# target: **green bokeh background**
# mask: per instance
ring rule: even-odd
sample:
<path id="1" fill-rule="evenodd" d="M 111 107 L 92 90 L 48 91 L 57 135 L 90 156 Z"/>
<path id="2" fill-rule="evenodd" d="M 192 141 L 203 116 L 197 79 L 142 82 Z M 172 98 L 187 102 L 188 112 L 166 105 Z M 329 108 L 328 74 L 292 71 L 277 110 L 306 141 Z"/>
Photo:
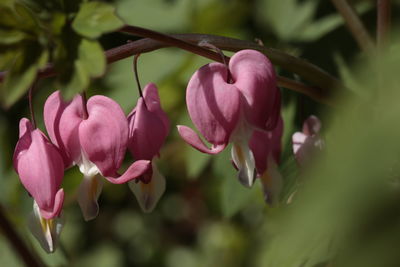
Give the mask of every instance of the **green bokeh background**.
<path id="1" fill-rule="evenodd" d="M 185 107 L 185 90 L 187 82 L 194 70 L 211 61 L 175 48 L 166 48 L 140 56 L 138 68 L 142 86 L 150 82 L 158 84 L 162 105 L 171 119 L 171 131 L 157 164 L 167 180 L 167 190 L 152 214 L 143 214 L 127 185 L 114 185 L 106 183 L 99 200 L 101 213 L 95 220 L 85 223 L 76 200 L 76 189 L 82 178 L 76 167 L 66 171 L 63 186 L 67 196 L 63 210 L 67 221 L 61 237 L 61 246 L 53 255 L 46 255 L 26 228 L 26 219 L 31 210 L 32 200 L 25 191 L 12 167 L 12 153 L 18 138 L 18 123 L 21 117 L 29 117 L 28 102 L 25 97 L 7 110 L 0 109 L 0 202 L 15 227 L 30 247 L 49 266 L 182 266 L 189 267 L 212 266 L 269 266 L 273 267 L 338 266 L 400 266 L 400 186 L 399 164 L 400 160 L 399 87 L 400 47 L 395 45 L 398 28 L 400 4 L 392 0 L 393 44 L 377 57 L 368 57 L 362 54 L 330 1 L 317 0 L 120 0 L 115 2 L 119 16 L 127 23 L 169 33 L 209 33 L 249 40 L 260 39 L 268 47 L 272 47 L 306 59 L 341 79 L 354 94 L 354 99 L 340 99 L 338 107 L 329 108 L 295 92 L 282 88 L 284 128 L 283 150 L 280 168 L 284 178 L 284 189 L 279 207 L 270 207 L 264 203 L 259 182 L 251 189 L 242 187 L 230 162 L 230 149 L 216 156 L 204 155 L 186 145 L 178 136 L 175 125 L 180 124 L 192 126 Z M 132 57 L 109 65 L 106 75 L 93 81 L 88 90 L 88 95 L 103 94 L 115 99 L 128 115 L 135 105 L 138 97 L 132 67 Z M 322 134 L 326 141 L 325 152 L 307 169 L 298 170 L 291 151 L 291 135 L 300 129 L 303 121 L 311 114 L 318 115 L 322 121 Z M 51 78 L 40 82 L 34 97 L 34 106 L 39 128 L 44 129 L 42 113 L 45 100 L 54 90 Z M 352 1 L 371 34 L 375 36 L 375 1 Z M 0 234 L 0 266 L 22 266 L 19 256 L 13 251 L 4 237 Z M 130 36 L 113 33 L 102 36 L 101 42 L 105 50 L 135 39 Z M 294 79 L 302 78 L 276 68 L 277 72 Z M 286 203 L 294 191 L 296 196 L 291 204 Z M 124 166 L 131 162 L 129 157 Z"/>

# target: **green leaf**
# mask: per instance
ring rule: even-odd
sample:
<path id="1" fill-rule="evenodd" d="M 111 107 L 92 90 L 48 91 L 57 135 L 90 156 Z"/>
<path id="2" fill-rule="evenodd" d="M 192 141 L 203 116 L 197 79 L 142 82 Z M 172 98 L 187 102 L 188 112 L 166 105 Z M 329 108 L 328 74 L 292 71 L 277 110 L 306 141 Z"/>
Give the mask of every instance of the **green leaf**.
<path id="1" fill-rule="evenodd" d="M 184 26 L 189 25 L 191 16 L 191 5 L 193 4 L 191 0 L 176 0 L 172 3 L 168 1 L 160 0 L 154 0 L 150 1 L 144 0 L 121 0 L 117 2 L 117 14 L 128 24 L 137 25 L 161 31 L 169 31 L 179 29 L 185 30 Z M 149 19 L 149 14 L 151 15 L 151 19 Z"/>
<path id="2" fill-rule="evenodd" d="M 103 34 L 117 29 L 123 26 L 123 22 L 115 15 L 115 8 L 111 5 L 101 2 L 87 2 L 82 4 L 78 13 L 72 23 L 72 27 L 76 32 L 85 37 L 92 38 L 97 38 Z"/>
<path id="3" fill-rule="evenodd" d="M 283 208 L 278 216 L 270 219 L 269 229 L 273 234 L 260 254 L 263 259 L 261 266 L 287 267 L 310 266 L 330 260 L 335 266 L 398 266 L 399 260 L 397 246 L 400 234 L 398 224 L 400 167 L 399 160 L 400 144 L 398 140 L 400 129 L 398 122 L 398 116 L 400 109 L 398 102 L 400 95 L 398 88 L 400 81 L 397 68 L 400 57 L 400 49 L 391 53 L 374 58 L 360 66 L 362 70 L 361 75 L 356 75 L 367 91 L 374 92 L 368 99 L 352 98 L 347 101 L 330 121 L 329 129 L 324 152 L 310 169 L 303 169 L 301 173 L 303 184 L 298 190 L 295 198 L 289 206 Z M 377 75 L 377 64 L 381 66 L 379 75 Z M 324 125 L 329 124 L 328 120 L 322 118 Z"/>
<path id="4" fill-rule="evenodd" d="M 13 9 L 9 6 L 0 6 L 0 15 L 1 13 L 0 20 L 0 26 L 4 28 L 14 28 L 18 27 L 19 23 L 17 19 L 17 17 Z"/>
<path id="5" fill-rule="evenodd" d="M 79 60 L 86 71 L 90 77 L 98 77 L 104 74 L 106 67 L 106 59 L 102 48 L 99 42 L 85 39 L 83 39 L 79 46 L 79 50 L 78 54 L 79 56 Z"/>
<path id="6" fill-rule="evenodd" d="M 19 18 L 18 17 L 20 24 L 19 22 L 18 28 L 29 30 L 33 32 L 37 32 L 39 28 L 39 25 L 38 20 L 35 16 L 33 12 L 24 5 L 17 2 L 15 5 L 15 9 L 17 14 L 18 14 Z"/>
<path id="7" fill-rule="evenodd" d="M 1 50 L 0 57 L 0 70 L 4 71 L 12 68 L 12 67 L 17 56 L 19 52 L 16 50 L 10 49 L 6 49 L 4 48 L 2 52 Z"/>
<path id="8" fill-rule="evenodd" d="M 293 37 L 298 35 L 301 28 L 310 23 L 313 16 L 317 6 L 317 1 L 309 0 L 301 2 L 297 0 L 289 0 L 273 1 L 265 0 L 261 3 L 260 10 L 260 14 L 261 20 L 269 26 L 282 39 L 287 41 L 293 39 Z"/>
<path id="9" fill-rule="evenodd" d="M 22 32 L 17 30 L 5 30 L 0 28 L 0 36 L 1 36 L 0 40 L 0 44 L 3 45 L 9 45 L 17 43 L 21 41 L 26 37 L 25 33 Z"/>
<path id="10" fill-rule="evenodd" d="M 15 59 L 15 61 L 11 69 L 7 74 L 0 88 L 0 99 L 3 106 L 8 107 L 12 105 L 25 94 L 33 82 L 36 77 L 37 71 L 47 63 L 48 57 L 48 52 L 44 50 L 36 43 L 32 43 L 30 46 L 28 45 L 25 51 L 20 53 Z"/>
<path id="11" fill-rule="evenodd" d="M 72 98 L 75 94 L 80 93 L 88 87 L 90 82 L 90 78 L 101 76 L 105 72 L 106 62 L 104 52 L 99 42 L 80 37 L 80 36 L 71 30 L 63 32 L 62 38 L 63 42 L 60 42 L 55 53 L 56 61 L 56 69 L 60 74 L 57 81 L 57 87 L 62 91 L 63 95 L 66 99 Z"/>
<path id="12" fill-rule="evenodd" d="M 75 60 L 72 66 L 68 69 L 64 69 L 64 75 L 57 83 L 58 87 L 62 92 L 64 99 L 72 99 L 76 94 L 80 93 L 85 90 L 88 86 L 90 82 L 89 76 L 86 69 L 80 60 Z"/>
<path id="13" fill-rule="evenodd" d="M 51 32 L 55 35 L 60 35 L 65 24 L 66 20 L 66 15 L 62 13 L 56 12 L 55 11 L 52 15 L 51 21 L 50 24 L 50 28 Z"/>

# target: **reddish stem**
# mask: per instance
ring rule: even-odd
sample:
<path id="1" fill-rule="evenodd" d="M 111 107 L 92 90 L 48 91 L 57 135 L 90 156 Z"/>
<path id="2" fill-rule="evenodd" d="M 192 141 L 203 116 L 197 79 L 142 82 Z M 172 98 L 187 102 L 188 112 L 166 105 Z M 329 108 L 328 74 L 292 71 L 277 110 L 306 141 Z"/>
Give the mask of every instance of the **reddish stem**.
<path id="1" fill-rule="evenodd" d="M 377 40 L 378 48 L 381 49 L 384 47 L 389 40 L 389 34 L 391 23 L 391 1 L 389 0 L 377 0 Z"/>
<path id="2" fill-rule="evenodd" d="M 37 80 L 36 78 L 29 90 L 28 97 L 29 103 L 29 107 L 31 118 L 32 124 L 34 129 L 36 129 L 36 122 L 34 110 L 33 105 L 33 91 L 35 90 L 37 82 Z"/>
<path id="3" fill-rule="evenodd" d="M 215 45 L 221 49 L 235 52 L 244 49 L 252 49 L 257 50 L 263 53 L 275 64 L 290 72 L 294 72 L 321 90 L 317 94 L 313 88 L 303 84 L 301 93 L 306 94 L 318 102 L 327 103 L 332 103 L 331 94 L 335 88 L 345 88 L 340 81 L 320 68 L 303 59 L 297 58 L 277 50 L 261 46 L 253 42 L 220 36 L 203 34 L 176 34 L 174 39 L 180 39 L 185 41 L 185 48 L 189 42 L 195 47 L 198 54 L 216 61 L 223 62 L 218 54 L 207 49 L 202 48 L 195 45 L 204 40 Z M 136 41 L 134 41 L 106 51 L 107 63 L 111 63 L 135 55 L 133 54 L 150 52 L 158 49 L 171 46 L 170 44 L 148 38 L 144 38 Z M 48 64 L 45 68 L 39 71 L 38 76 L 42 78 L 54 76 L 57 74 L 53 64 Z M 286 82 L 288 78 L 278 76 L 278 85 L 281 85 L 282 79 L 285 79 L 285 84 L 290 84 Z M 0 72 L 0 83 L 4 78 L 6 72 Z M 202 52 L 201 53 L 196 49 L 200 48 Z M 285 88 L 292 89 L 290 86 Z"/>
<path id="4" fill-rule="evenodd" d="M 82 103 L 83 115 L 83 119 L 85 119 L 85 121 L 88 117 L 87 102 L 86 92 L 84 90 L 81 94 L 81 95 L 83 99 Z"/>

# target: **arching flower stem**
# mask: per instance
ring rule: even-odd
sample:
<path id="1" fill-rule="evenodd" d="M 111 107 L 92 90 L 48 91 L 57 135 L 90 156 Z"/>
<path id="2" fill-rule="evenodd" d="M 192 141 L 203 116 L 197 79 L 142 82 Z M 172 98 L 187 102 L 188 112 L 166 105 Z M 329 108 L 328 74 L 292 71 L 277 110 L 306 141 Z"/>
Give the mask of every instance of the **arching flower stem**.
<path id="1" fill-rule="evenodd" d="M 230 58 L 225 56 L 222 50 L 216 46 L 203 40 L 203 41 L 200 42 L 199 45 L 200 46 L 212 49 L 214 50 L 221 56 L 222 62 L 225 66 L 227 71 L 227 78 L 226 78 L 228 83 L 231 83 L 231 75 L 229 69 L 228 63 Z"/>
<path id="2" fill-rule="evenodd" d="M 134 75 L 135 73 L 135 78 L 137 85 L 139 93 L 139 95 L 143 100 L 144 105 L 147 109 L 147 106 L 145 100 L 143 96 L 142 88 L 141 87 L 139 78 L 138 73 L 137 66 L 137 62 L 140 55 L 140 53 L 134 55 L 133 65 Z"/>
<path id="3" fill-rule="evenodd" d="M 37 80 L 36 78 L 29 90 L 28 97 L 29 103 L 29 107 L 31 118 L 33 128 L 36 129 L 36 123 L 34 110 L 33 105 L 33 91 L 35 90 L 37 82 Z"/>

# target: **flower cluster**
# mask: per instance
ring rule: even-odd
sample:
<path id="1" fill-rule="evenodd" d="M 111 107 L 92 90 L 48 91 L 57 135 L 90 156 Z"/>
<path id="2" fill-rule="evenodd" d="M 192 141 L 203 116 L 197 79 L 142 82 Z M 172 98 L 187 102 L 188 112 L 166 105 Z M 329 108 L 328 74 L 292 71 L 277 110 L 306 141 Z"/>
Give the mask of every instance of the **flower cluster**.
<path id="1" fill-rule="evenodd" d="M 63 177 L 64 170 L 76 165 L 84 176 L 78 190 L 78 202 L 85 220 L 90 220 L 96 217 L 99 211 L 99 207 L 97 202 L 103 186 L 103 177 L 111 183 L 118 184 L 130 182 L 130 186 L 144 211 L 151 211 L 164 191 L 165 187 L 165 181 L 153 162 L 165 140 L 169 130 L 169 120 L 161 108 L 157 89 L 154 84 L 148 84 L 145 89 L 143 98 L 139 99 L 136 107 L 127 118 L 118 103 L 108 97 L 97 95 L 92 97 L 86 101 L 83 96 L 77 95 L 71 101 L 65 102 L 58 90 L 48 97 L 44 106 L 44 121 L 50 140 L 39 129 L 35 129 L 27 118 L 23 118 L 20 122 L 20 137 L 14 153 L 14 166 L 24 186 L 34 200 L 34 210 L 29 224 L 32 231 L 47 252 L 53 252 L 63 224 L 61 211 L 64 198 L 64 190 L 60 189 Z M 123 162 L 127 148 L 136 159 L 122 175 L 118 172 Z"/>
<path id="2" fill-rule="evenodd" d="M 76 165 L 84 176 L 78 190 L 78 202 L 85 220 L 90 220 L 96 217 L 99 211 L 98 200 L 105 179 L 114 184 L 128 183 L 144 212 L 151 212 L 165 190 L 165 179 L 154 162 L 169 132 L 170 125 L 166 114 L 161 107 L 157 87 L 153 84 L 148 84 L 134 109 L 126 117 L 118 103 L 108 97 L 97 95 L 86 100 L 82 95 L 77 95 L 70 101 L 64 101 L 59 90 L 48 97 L 44 106 L 44 120 L 49 139 L 26 118 L 20 120 L 20 138 L 15 149 L 14 166 L 24 186 L 34 200 L 34 211 L 30 220 L 30 228 L 47 252 L 53 252 L 63 224 L 62 211 L 64 192 L 61 188 L 64 170 Z M 229 65 L 218 63 L 207 64 L 195 72 L 187 86 L 186 99 L 189 115 L 197 129 L 212 146 L 208 147 L 194 130 L 186 126 L 178 125 L 178 131 L 183 140 L 199 151 L 210 154 L 218 154 L 232 142 L 231 152 L 233 165 L 238 171 L 238 179 L 245 187 L 251 187 L 257 177 L 261 181 L 266 201 L 271 204 L 278 202 L 282 184 L 282 178 L 278 169 L 280 158 L 283 129 L 283 120 L 280 114 L 281 100 L 280 92 L 277 87 L 275 71 L 269 59 L 259 52 L 252 50 L 243 50 L 236 53 L 229 61 Z M 128 149 L 135 160 L 121 175 L 119 171 Z M 306 131 L 313 133 L 319 131 L 311 127 Z M 312 136 L 302 142 L 314 142 Z M 296 156 L 300 153 L 297 147 Z"/>

